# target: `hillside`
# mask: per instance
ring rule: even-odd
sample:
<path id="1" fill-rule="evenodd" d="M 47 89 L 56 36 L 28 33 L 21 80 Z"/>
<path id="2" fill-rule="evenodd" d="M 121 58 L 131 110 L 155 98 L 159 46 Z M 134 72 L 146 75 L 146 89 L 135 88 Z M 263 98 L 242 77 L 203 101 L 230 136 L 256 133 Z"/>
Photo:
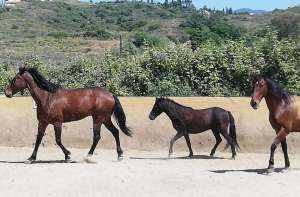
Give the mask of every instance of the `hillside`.
<path id="1" fill-rule="evenodd" d="M 84 3 L 75 0 L 61 1 L 39 1 L 29 0 L 19 3 L 6 12 L 0 12 L 0 63 L 4 63 L 10 65 L 18 65 L 30 56 L 38 56 L 48 64 L 62 64 L 78 57 L 92 57 L 101 55 L 107 50 L 113 49 L 118 51 L 119 45 L 119 36 L 122 35 L 125 47 L 139 47 L 146 37 L 149 41 L 151 46 L 164 46 L 169 42 L 186 42 L 190 37 L 190 26 L 188 30 L 184 25 L 196 15 L 207 13 L 202 10 L 197 10 L 193 7 L 186 8 L 170 7 L 166 8 L 162 5 L 150 4 L 136 2 L 110 3 L 109 2 L 96 4 Z M 225 25 L 225 28 L 240 32 L 245 34 L 252 34 L 270 24 L 275 17 L 278 16 L 292 13 L 296 17 L 300 16 L 300 7 L 296 7 L 286 10 L 276 10 L 273 12 L 252 16 L 248 14 L 242 14 L 224 15 L 225 19 L 215 24 L 219 27 L 212 26 L 207 34 L 217 33 L 221 39 L 229 39 L 224 35 L 228 32 L 223 32 L 223 23 L 230 23 L 232 26 Z M 198 25 L 203 26 L 211 24 L 211 21 L 205 19 L 205 25 L 200 20 Z M 200 27 L 201 31 L 206 31 L 207 27 Z M 237 27 L 243 30 L 237 30 L 231 27 Z M 222 14 L 217 17 L 223 17 Z"/>
<path id="2" fill-rule="evenodd" d="M 149 5 L 138 3 L 134 4 L 130 3 L 106 3 L 95 5 L 70 0 L 66 2 L 58 1 L 45 2 L 37 1 L 23 1 L 12 8 L 7 12 L 0 13 L 0 45 L 5 47 L 0 47 L 0 62 L 9 63 L 20 60 L 24 57 L 34 55 L 40 56 L 46 60 L 50 59 L 55 62 L 62 62 L 67 57 L 73 57 L 79 55 L 97 55 L 103 53 L 105 48 L 114 48 L 119 46 L 118 38 L 121 33 L 125 41 L 129 39 L 135 32 L 144 31 L 148 32 L 161 38 L 166 40 L 170 39 L 180 41 L 185 34 L 177 27 L 193 10 L 180 11 L 176 9 L 168 10 L 156 5 Z M 107 42 L 103 42 L 100 40 L 109 40 L 110 44 L 106 45 Z"/>

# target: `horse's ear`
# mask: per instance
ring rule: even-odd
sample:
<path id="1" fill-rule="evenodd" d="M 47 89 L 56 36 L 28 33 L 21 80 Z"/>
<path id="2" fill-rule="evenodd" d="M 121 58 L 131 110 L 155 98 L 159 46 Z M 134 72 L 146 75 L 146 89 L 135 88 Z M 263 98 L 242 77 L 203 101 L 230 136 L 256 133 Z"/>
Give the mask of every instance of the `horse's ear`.
<path id="1" fill-rule="evenodd" d="M 25 66 L 21 66 L 20 68 L 19 66 L 19 73 L 22 74 L 26 71 L 26 67 Z"/>
<path id="2" fill-rule="evenodd" d="M 259 80 L 263 78 L 261 74 L 255 73 L 253 73 L 250 77 L 251 85 L 254 85 L 256 82 L 261 81 Z"/>
<path id="3" fill-rule="evenodd" d="M 156 97 L 156 101 L 154 102 L 160 102 L 161 101 L 161 97 Z"/>

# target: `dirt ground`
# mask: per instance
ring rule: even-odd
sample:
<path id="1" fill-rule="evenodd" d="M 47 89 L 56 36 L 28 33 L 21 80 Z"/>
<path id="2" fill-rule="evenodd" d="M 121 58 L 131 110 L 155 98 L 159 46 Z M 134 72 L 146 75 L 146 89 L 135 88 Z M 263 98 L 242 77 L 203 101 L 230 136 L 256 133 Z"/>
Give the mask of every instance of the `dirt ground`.
<path id="1" fill-rule="evenodd" d="M 297 196 L 300 192 L 299 182 L 300 172 L 300 155 L 290 155 L 292 168 L 286 172 L 279 168 L 272 174 L 268 175 L 263 173 L 267 163 L 269 154 L 240 153 L 236 160 L 229 160 L 230 153 L 216 153 L 216 157 L 212 159 L 205 153 L 196 153 L 195 159 L 185 159 L 186 152 L 176 152 L 171 159 L 166 159 L 167 151 L 157 151 L 151 152 L 130 150 L 125 152 L 123 161 L 117 161 L 117 156 L 115 150 L 108 150 L 98 149 L 93 159 L 98 162 L 94 164 L 82 162 L 88 150 L 84 149 L 71 149 L 73 163 L 61 163 L 63 155 L 59 149 L 54 147 L 41 147 L 38 156 L 38 162 L 34 164 L 23 164 L 24 159 L 31 154 L 32 148 L 16 148 L 0 147 L 0 186 L 1 196 L 10 197 L 23 197 L 50 196 L 60 197 L 120 196 L 174 196 L 203 196 L 207 197 L 214 196 L 245 196 L 249 197 L 254 196 Z M 280 167 L 284 166 L 283 155 L 277 151 L 275 166 Z"/>

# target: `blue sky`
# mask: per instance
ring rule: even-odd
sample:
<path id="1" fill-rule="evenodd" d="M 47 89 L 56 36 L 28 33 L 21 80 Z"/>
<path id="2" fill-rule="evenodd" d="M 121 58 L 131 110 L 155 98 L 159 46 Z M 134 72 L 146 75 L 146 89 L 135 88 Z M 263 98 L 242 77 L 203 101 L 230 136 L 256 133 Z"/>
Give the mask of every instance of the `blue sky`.
<path id="1" fill-rule="evenodd" d="M 221 9 L 225 7 L 232 7 L 235 11 L 235 9 L 244 8 L 259 9 L 266 10 L 270 11 L 276 8 L 283 9 L 284 9 L 291 6 L 300 5 L 300 0 L 193 0 L 194 5 L 198 6 L 197 7 L 197 8 L 202 7 L 206 5 L 211 8 Z M 164 0 L 154 0 L 155 2 L 162 1 Z M 81 0 L 84 1 L 90 1 L 88 0 Z M 92 0 L 95 2 L 98 0 Z"/>
<path id="2" fill-rule="evenodd" d="M 269 11 L 275 9 L 275 8 L 284 9 L 291 6 L 300 5 L 300 0 L 193 0 L 194 4 L 198 7 L 203 7 L 203 5 L 207 5 L 207 6 L 212 8 L 221 9 L 225 7 L 231 7 L 234 9 L 245 8 L 258 9 L 267 10 Z"/>

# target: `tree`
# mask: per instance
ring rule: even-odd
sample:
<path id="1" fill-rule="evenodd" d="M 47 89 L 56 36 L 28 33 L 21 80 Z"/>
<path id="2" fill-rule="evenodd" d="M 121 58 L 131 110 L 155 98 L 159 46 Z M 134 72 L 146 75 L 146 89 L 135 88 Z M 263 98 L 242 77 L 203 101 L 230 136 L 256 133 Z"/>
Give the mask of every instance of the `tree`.
<path id="1" fill-rule="evenodd" d="M 288 37 L 297 38 L 300 34 L 300 15 L 299 15 L 292 13 L 284 13 L 274 17 L 271 21 L 271 25 L 276 28 L 279 32 L 279 38 Z"/>
<path id="2" fill-rule="evenodd" d="M 169 2 L 168 0 L 165 0 L 164 4 L 166 8 L 168 6 Z"/>

